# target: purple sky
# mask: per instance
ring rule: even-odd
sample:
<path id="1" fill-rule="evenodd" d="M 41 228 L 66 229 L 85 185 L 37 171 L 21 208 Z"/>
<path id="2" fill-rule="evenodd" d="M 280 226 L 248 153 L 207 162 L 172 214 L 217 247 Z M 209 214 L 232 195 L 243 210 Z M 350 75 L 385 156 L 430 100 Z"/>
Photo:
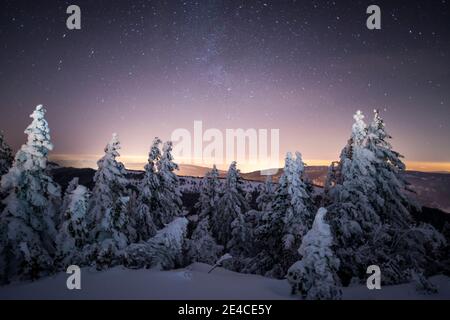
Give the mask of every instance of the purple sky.
<path id="1" fill-rule="evenodd" d="M 91 160 L 101 153 L 112 132 L 117 132 L 122 140 L 125 162 L 143 161 L 154 135 L 167 140 L 177 127 L 192 130 L 194 120 L 202 120 L 205 128 L 280 129 L 280 152 L 300 150 L 306 160 L 335 160 L 350 134 L 353 113 L 360 108 L 369 119 L 374 108 L 381 109 L 396 149 L 405 155 L 411 168 L 418 168 L 417 161 L 426 170 L 450 170 L 450 76 L 449 1 L 378 1 L 382 11 L 382 30 L 370 31 L 365 27 L 367 1 L 249 1 L 77 1 L 82 11 L 82 31 L 69 31 L 65 25 L 65 10 L 70 3 L 65 1 L 19 1 L 1 2 L 0 57 L 0 128 L 12 146 L 17 149 L 25 140 L 23 132 L 30 120 L 28 116 L 38 103 L 46 106 L 55 146 L 54 154 L 77 160 Z"/>

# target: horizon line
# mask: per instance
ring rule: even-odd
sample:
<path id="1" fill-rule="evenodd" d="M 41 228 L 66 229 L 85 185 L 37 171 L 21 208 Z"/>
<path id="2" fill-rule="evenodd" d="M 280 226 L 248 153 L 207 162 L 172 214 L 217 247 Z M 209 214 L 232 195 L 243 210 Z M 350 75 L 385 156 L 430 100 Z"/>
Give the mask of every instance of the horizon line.
<path id="1" fill-rule="evenodd" d="M 55 154 L 49 156 L 49 161 L 55 162 L 64 166 L 79 168 L 88 168 L 97 169 L 97 162 L 101 157 L 103 155 L 89 154 L 80 155 L 72 154 Z M 410 161 L 404 161 L 407 171 L 438 172 L 450 173 L 450 162 L 441 161 L 419 161 L 414 160 Z M 126 168 L 132 170 L 143 170 L 144 166 L 147 162 L 147 157 L 136 155 L 127 155 L 121 156 L 119 158 Z M 308 166 L 329 166 L 333 161 L 337 161 L 337 159 L 304 159 L 305 164 Z M 256 171 L 266 170 L 271 168 L 258 167 L 250 163 L 242 163 L 242 162 L 237 164 L 242 173 L 248 173 Z M 204 162 L 200 163 L 193 161 L 181 161 L 177 162 L 175 158 L 175 162 L 181 165 L 188 165 L 206 168 L 211 168 L 214 163 Z M 216 165 L 219 170 L 227 170 L 229 165 L 229 164 Z"/>

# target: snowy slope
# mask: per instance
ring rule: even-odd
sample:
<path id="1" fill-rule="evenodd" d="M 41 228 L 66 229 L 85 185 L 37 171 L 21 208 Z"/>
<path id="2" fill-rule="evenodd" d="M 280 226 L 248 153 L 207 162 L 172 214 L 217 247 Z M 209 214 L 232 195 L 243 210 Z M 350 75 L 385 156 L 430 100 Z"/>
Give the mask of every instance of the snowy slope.
<path id="1" fill-rule="evenodd" d="M 241 274 L 218 268 L 211 273 L 207 273 L 211 267 L 205 264 L 196 263 L 187 268 L 169 271 L 141 270 L 132 270 L 119 267 L 100 272 L 90 270 L 86 268 L 82 269 L 81 290 L 69 291 L 66 287 L 67 274 L 61 273 L 32 283 L 20 284 L 14 284 L 4 287 L 0 287 L 0 299 L 184 299 L 207 299 L 211 300 L 224 299 L 258 299 L 265 300 L 288 299 L 297 299 L 290 295 L 290 287 L 286 280 L 276 280 L 254 275 Z M 364 286 L 357 286 L 343 289 L 343 299 L 450 299 L 450 278 L 445 276 L 436 276 L 431 278 L 433 283 L 439 287 L 439 293 L 432 295 L 421 295 L 416 292 L 412 284 L 384 287 L 380 290 L 370 291 Z"/>

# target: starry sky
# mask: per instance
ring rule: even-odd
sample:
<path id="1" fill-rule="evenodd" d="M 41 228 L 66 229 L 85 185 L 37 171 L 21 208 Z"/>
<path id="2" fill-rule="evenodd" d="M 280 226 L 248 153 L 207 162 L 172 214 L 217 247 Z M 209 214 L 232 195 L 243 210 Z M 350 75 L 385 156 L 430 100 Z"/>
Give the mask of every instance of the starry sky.
<path id="1" fill-rule="evenodd" d="M 409 169 L 450 171 L 450 0 L 416 1 L 290 1 L 286 0 L 274 1 L 184 1 L 104 0 L 48 1 L 1 0 L 0 8 L 0 129 L 15 150 L 26 140 L 23 131 L 30 121 L 28 116 L 37 104 L 45 104 L 55 147 L 52 158 L 87 166 L 93 165 L 113 132 L 118 132 L 123 145 L 122 158 L 129 167 L 144 162 L 153 136 L 169 139 L 172 131 L 178 128 L 193 130 L 193 120 L 202 120 L 204 128 L 280 129 L 280 158 L 287 151 L 300 150 L 308 164 L 323 164 L 336 159 L 350 134 L 353 113 L 360 108 L 369 118 L 374 107 L 381 110 L 396 149 L 405 155 Z M 366 9 L 372 3 L 381 7 L 382 30 L 368 30 Z M 81 7 L 81 30 L 68 30 L 66 9 L 71 3 Z M 245 172 L 256 168 L 244 163 L 240 166 Z"/>

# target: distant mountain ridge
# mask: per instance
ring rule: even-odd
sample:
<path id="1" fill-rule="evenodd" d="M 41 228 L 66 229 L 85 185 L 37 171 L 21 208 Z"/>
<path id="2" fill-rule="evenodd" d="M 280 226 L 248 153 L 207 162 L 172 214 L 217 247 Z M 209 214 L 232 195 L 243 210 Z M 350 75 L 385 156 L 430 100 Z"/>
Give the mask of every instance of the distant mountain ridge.
<path id="1" fill-rule="evenodd" d="M 432 208 L 437 208 L 446 212 L 450 213 L 450 174 L 446 173 L 433 173 L 414 171 L 405 171 L 406 180 L 411 184 L 413 190 L 417 193 L 417 198 L 422 205 Z M 95 173 L 95 169 L 85 168 L 75 168 L 61 167 L 53 163 L 51 165 L 51 171 L 57 182 L 61 184 L 64 189 L 73 177 L 80 177 L 80 183 L 90 188 L 93 188 L 93 177 Z M 319 187 L 323 187 L 325 181 L 328 167 L 324 166 L 306 166 L 306 174 L 313 184 Z M 192 165 L 181 164 L 178 173 L 179 176 L 187 176 L 197 178 L 202 178 L 211 168 Z M 249 181 L 261 182 L 265 182 L 266 176 L 261 174 L 260 170 L 247 173 L 241 173 L 242 178 Z M 284 169 L 279 169 L 277 173 L 273 176 L 273 181 L 277 182 Z M 220 177 L 224 178 L 227 171 L 219 170 Z M 143 171 L 128 170 L 138 174 Z"/>

